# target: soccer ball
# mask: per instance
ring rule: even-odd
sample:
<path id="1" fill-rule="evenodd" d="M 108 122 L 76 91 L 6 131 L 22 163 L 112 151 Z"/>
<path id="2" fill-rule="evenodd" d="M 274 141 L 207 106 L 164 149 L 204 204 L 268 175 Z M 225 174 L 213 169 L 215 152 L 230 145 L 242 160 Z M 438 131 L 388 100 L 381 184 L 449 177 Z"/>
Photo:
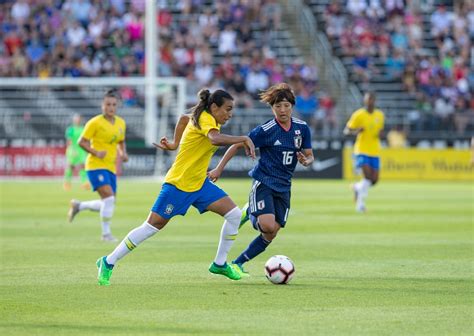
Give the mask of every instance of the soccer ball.
<path id="1" fill-rule="evenodd" d="M 286 284 L 293 278 L 295 270 L 293 262 L 287 257 L 283 255 L 275 255 L 270 258 L 265 264 L 265 274 L 268 280 L 274 284 Z"/>

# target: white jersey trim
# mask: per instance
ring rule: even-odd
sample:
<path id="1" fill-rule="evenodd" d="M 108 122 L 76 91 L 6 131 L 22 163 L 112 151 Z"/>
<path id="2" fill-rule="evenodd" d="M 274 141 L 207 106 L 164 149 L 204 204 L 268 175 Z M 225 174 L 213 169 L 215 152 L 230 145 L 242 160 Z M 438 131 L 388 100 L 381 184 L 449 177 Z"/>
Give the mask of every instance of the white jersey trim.
<path id="1" fill-rule="evenodd" d="M 270 129 L 276 125 L 276 124 L 275 120 L 272 120 L 268 122 L 267 123 L 262 125 L 262 129 L 265 131 L 269 130 Z"/>
<path id="2" fill-rule="evenodd" d="M 304 121 L 300 119 L 293 117 L 292 116 L 292 121 L 298 124 L 302 124 L 306 125 L 307 123 Z"/>

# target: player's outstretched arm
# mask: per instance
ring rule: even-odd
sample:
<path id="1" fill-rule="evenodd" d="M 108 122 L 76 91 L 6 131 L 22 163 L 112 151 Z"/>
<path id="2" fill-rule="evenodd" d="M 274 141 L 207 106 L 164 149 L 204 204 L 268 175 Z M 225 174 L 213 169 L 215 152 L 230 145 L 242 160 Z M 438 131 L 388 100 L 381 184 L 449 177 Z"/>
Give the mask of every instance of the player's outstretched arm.
<path id="1" fill-rule="evenodd" d="M 214 169 L 208 172 L 208 176 L 210 180 L 214 182 L 218 180 L 224 170 L 225 167 L 228 162 L 233 158 L 240 148 L 244 147 L 244 143 L 240 143 L 230 146 L 222 158 Z"/>
<path id="2" fill-rule="evenodd" d="M 247 136 L 233 136 L 219 133 L 218 129 L 213 129 L 208 132 L 208 137 L 213 145 L 216 146 L 231 145 L 241 143 L 243 144 L 246 150 L 246 154 L 252 158 L 252 159 L 256 159 L 255 152 L 255 146 L 252 140 Z"/>
<path id="3" fill-rule="evenodd" d="M 176 150 L 179 145 L 180 142 L 185 129 L 190 119 L 190 115 L 186 114 L 182 114 L 184 115 L 181 115 L 175 127 L 174 134 L 174 139 L 171 143 L 166 137 L 162 137 L 159 142 L 160 143 L 153 143 L 154 146 L 160 149 L 165 150 Z"/>

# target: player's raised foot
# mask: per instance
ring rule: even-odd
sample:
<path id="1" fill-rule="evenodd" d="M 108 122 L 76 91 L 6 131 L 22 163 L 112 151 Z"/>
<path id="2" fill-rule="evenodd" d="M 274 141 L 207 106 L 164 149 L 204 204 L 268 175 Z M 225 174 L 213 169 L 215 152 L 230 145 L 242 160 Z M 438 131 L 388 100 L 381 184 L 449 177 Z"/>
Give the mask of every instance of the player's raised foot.
<path id="1" fill-rule="evenodd" d="M 223 275 L 233 280 L 240 280 L 241 276 L 238 271 L 233 268 L 232 266 L 227 263 L 221 266 L 218 265 L 213 262 L 212 262 L 209 268 L 209 272 L 213 273 L 214 274 Z"/>
<path id="2" fill-rule="evenodd" d="M 109 233 L 110 234 L 103 234 L 101 238 L 102 241 L 109 242 L 116 242 L 119 240 L 113 236 L 113 235 Z"/>
<path id="3" fill-rule="evenodd" d="M 90 190 L 91 188 L 90 184 L 87 182 L 86 182 L 82 184 L 81 187 L 83 190 Z"/>
<path id="4" fill-rule="evenodd" d="M 72 187 L 70 182 L 64 182 L 63 185 L 63 190 L 66 191 L 70 191 Z"/>
<path id="5" fill-rule="evenodd" d="M 98 275 L 97 280 L 98 278 L 98 284 L 102 286 L 109 286 L 110 284 L 110 278 L 112 274 L 113 266 L 107 264 L 106 260 L 106 256 L 99 258 L 96 263 L 96 264 L 98 268 Z"/>
<path id="6" fill-rule="evenodd" d="M 80 209 L 79 210 L 80 202 L 81 201 L 75 200 L 74 199 L 70 201 L 70 207 L 68 213 L 68 221 L 71 223 L 76 215 L 79 213 Z"/>
<path id="7" fill-rule="evenodd" d="M 353 201 L 356 202 L 357 202 L 358 194 L 358 192 L 356 188 L 355 184 L 351 184 L 350 186 L 352 191 L 353 191 Z"/>
<path id="8" fill-rule="evenodd" d="M 249 212 L 248 214 L 249 203 L 247 202 L 242 208 L 242 213 L 240 222 L 239 229 L 249 220 Z"/>
<path id="9" fill-rule="evenodd" d="M 244 270 L 243 265 L 234 263 L 232 263 L 231 266 L 238 272 L 242 279 L 243 278 L 250 277 L 250 274 L 246 271 Z"/>
<path id="10" fill-rule="evenodd" d="M 361 213 L 366 213 L 367 211 L 367 210 L 364 204 L 360 204 L 356 205 L 356 212 Z"/>

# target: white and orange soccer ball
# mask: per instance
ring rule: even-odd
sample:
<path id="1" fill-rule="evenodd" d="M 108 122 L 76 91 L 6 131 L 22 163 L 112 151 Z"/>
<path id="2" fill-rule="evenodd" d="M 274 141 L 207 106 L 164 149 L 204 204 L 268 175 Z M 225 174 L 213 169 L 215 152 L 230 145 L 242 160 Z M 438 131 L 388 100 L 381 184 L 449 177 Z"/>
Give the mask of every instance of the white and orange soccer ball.
<path id="1" fill-rule="evenodd" d="M 265 274 L 268 280 L 274 284 L 287 284 L 293 277 L 295 272 L 295 268 L 293 262 L 287 257 L 283 255 L 275 255 L 270 258 L 265 264 Z"/>

